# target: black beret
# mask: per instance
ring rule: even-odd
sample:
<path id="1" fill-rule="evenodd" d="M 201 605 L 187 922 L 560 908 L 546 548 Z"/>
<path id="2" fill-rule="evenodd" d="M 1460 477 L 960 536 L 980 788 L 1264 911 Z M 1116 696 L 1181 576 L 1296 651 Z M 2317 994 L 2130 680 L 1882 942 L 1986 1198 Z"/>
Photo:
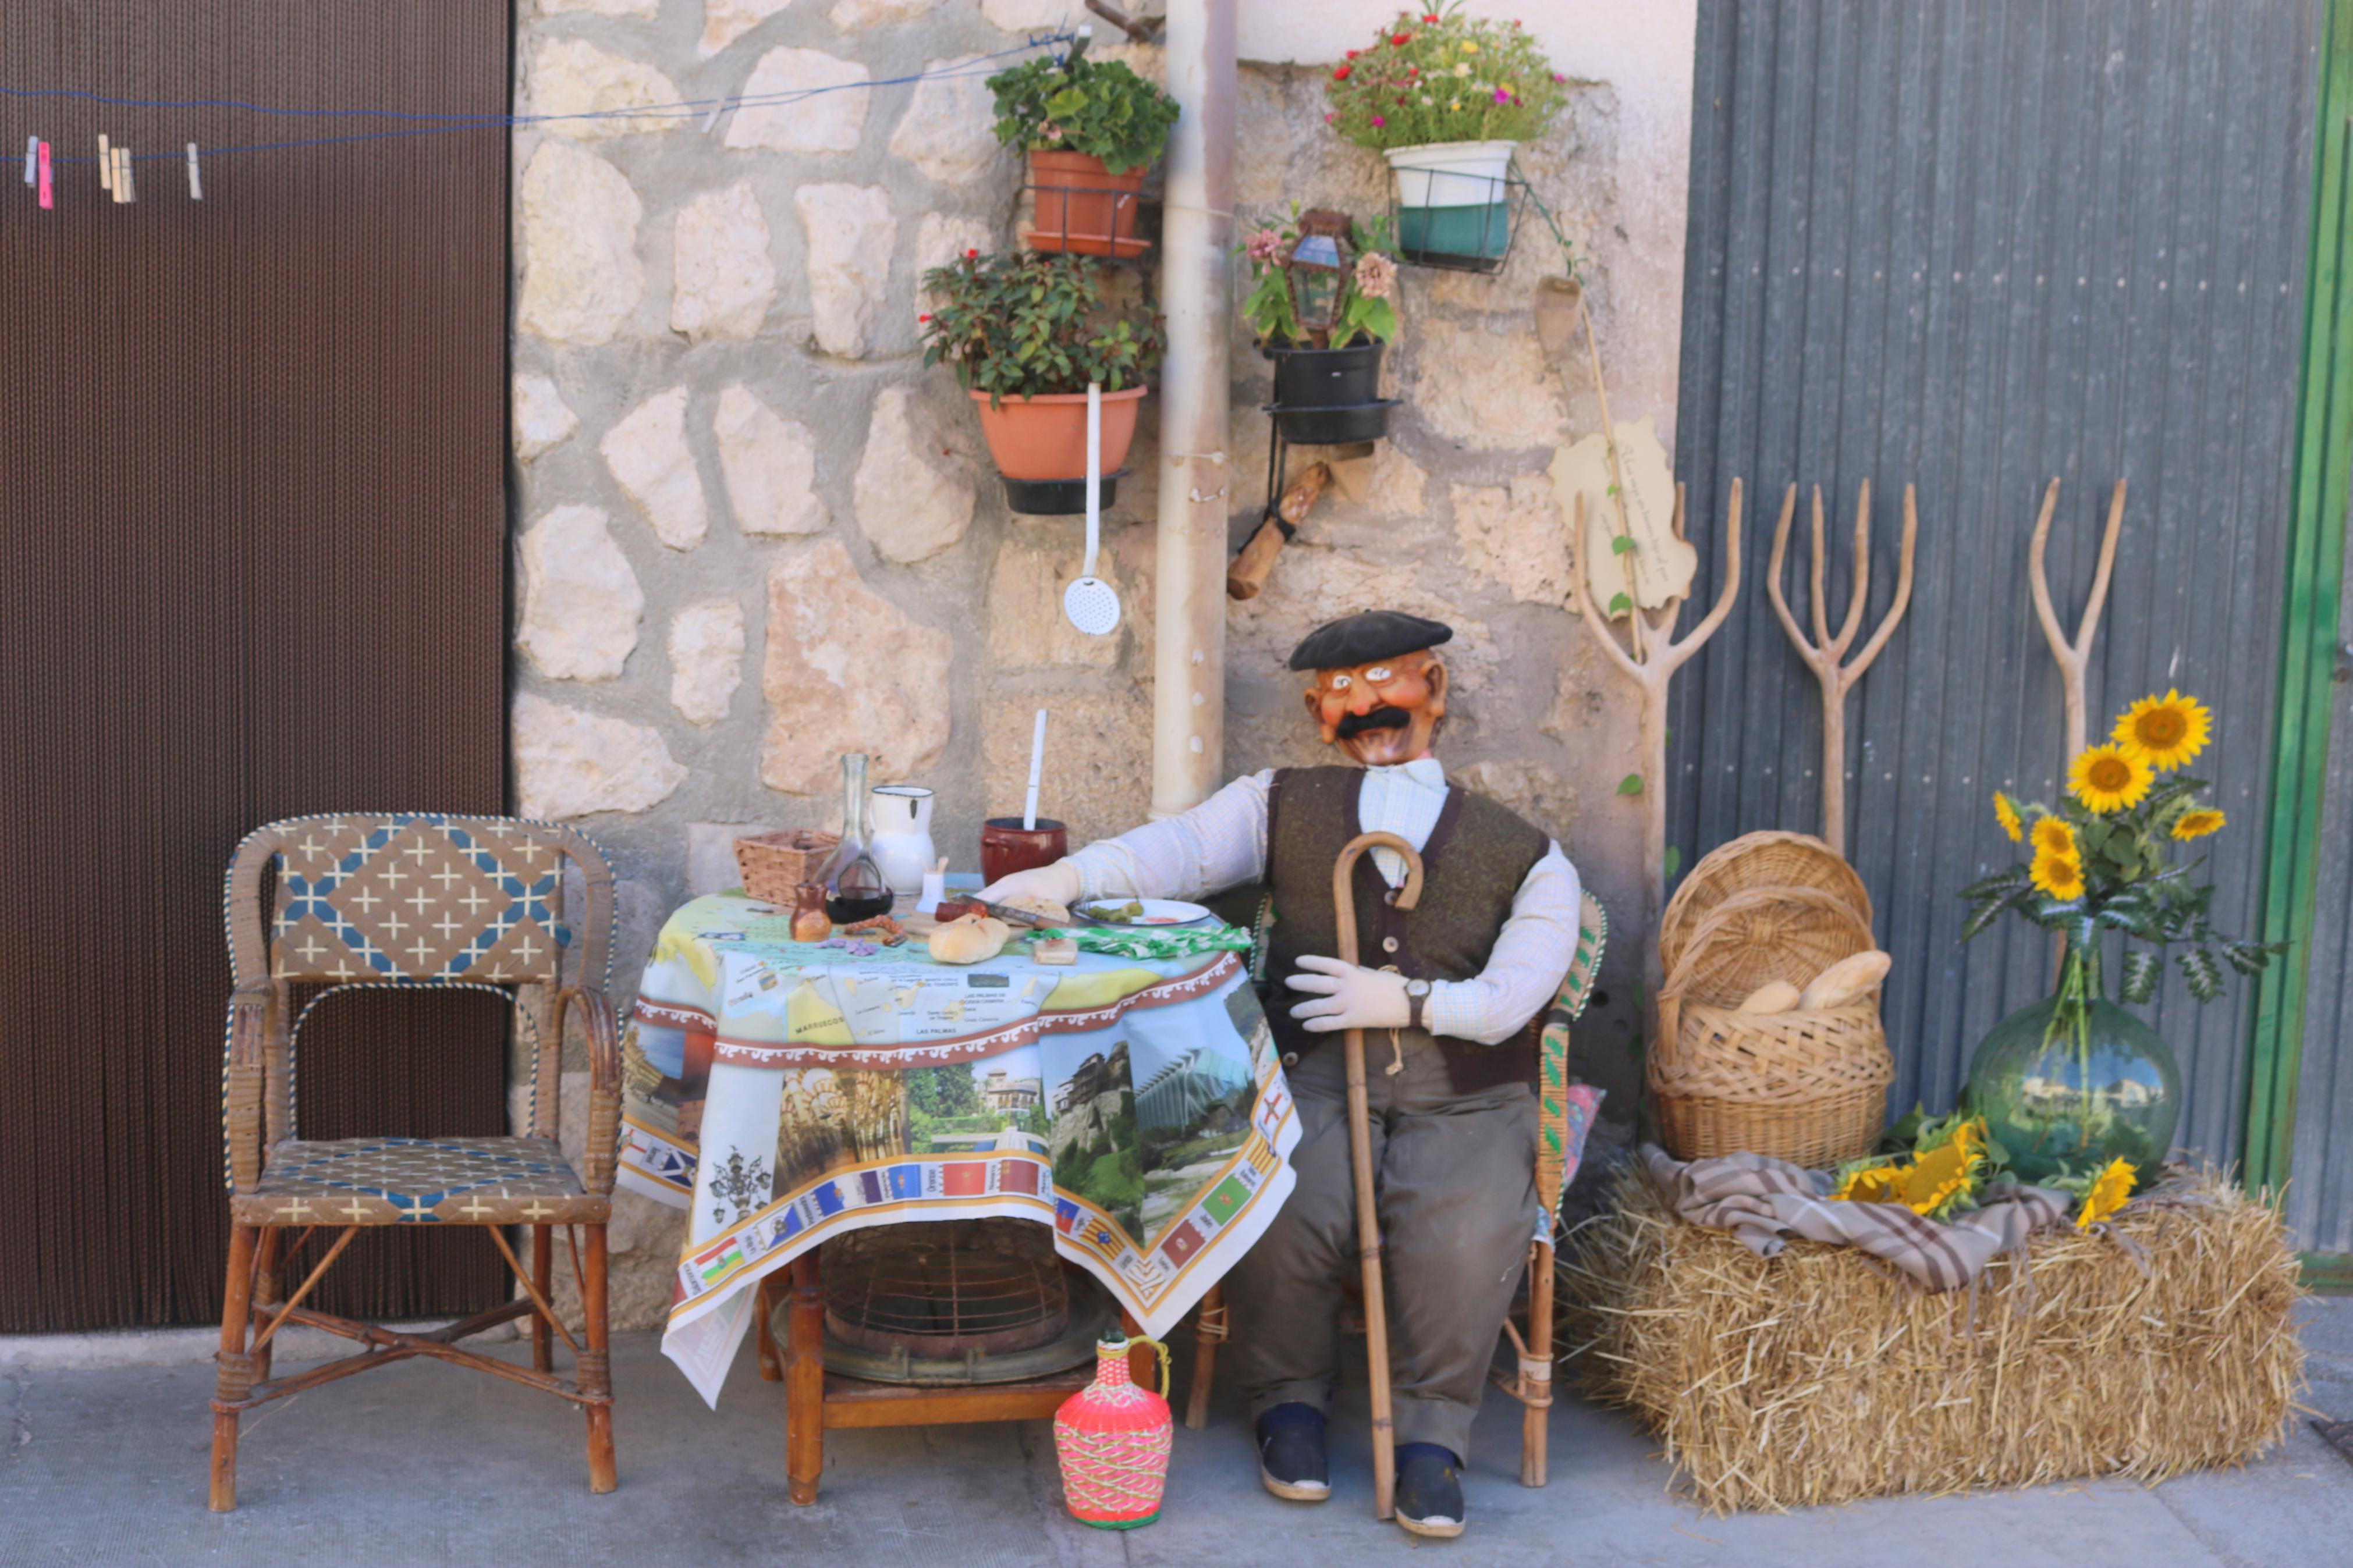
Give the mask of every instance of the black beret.
<path id="1" fill-rule="evenodd" d="M 1451 639 L 1453 629 L 1442 623 L 1398 610 L 1366 610 L 1323 626 L 1305 637 L 1287 661 L 1291 669 L 1303 671 L 1345 668 L 1436 647 Z"/>

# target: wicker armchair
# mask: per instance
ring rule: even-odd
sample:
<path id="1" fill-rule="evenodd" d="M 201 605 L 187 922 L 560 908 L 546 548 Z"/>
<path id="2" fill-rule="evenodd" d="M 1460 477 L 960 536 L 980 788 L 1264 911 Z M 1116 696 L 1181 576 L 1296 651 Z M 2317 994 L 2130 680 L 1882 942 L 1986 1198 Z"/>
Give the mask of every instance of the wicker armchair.
<path id="1" fill-rule="evenodd" d="M 375 1366 L 422 1355 L 454 1362 L 573 1400 L 586 1412 L 591 1491 L 616 1488 L 606 1302 L 607 1231 L 618 1145 L 619 1044 L 613 1011 L 603 992 L 612 936 L 612 875 L 600 851 L 572 829 L 498 817 L 393 815 L 304 817 L 271 824 L 247 837 L 228 868 L 224 901 L 234 970 L 224 1077 L 225 1152 L 232 1226 L 214 1415 L 211 1509 L 234 1509 L 239 1421 L 246 1410 Z M 535 1052 L 528 1137 L 302 1141 L 296 1135 L 294 1051 L 304 1018 L 324 995 L 347 988 L 466 989 L 507 994 Z M 430 1333 L 408 1334 L 310 1310 L 301 1303 L 363 1226 L 417 1224 L 483 1226 L 514 1270 L 524 1296 Z M 585 1168 L 575 1171 L 556 1145 L 560 1050 L 566 1019 L 577 1016 L 586 1032 L 591 1071 Z M 272 1340 L 290 1322 L 357 1340 L 366 1350 L 284 1378 L 272 1378 Z M 551 1308 L 554 1229 L 565 1226 L 585 1320 L 585 1344 L 575 1341 Z M 457 1341 L 528 1314 L 533 1354 L 530 1369 L 459 1347 Z M 586 888 L 577 985 L 562 984 L 564 862 L 582 871 Z M 293 1255 L 315 1237 L 327 1243 L 290 1296 L 281 1289 Z M 533 1265 L 526 1270 L 504 1233 L 510 1225 L 531 1229 Z M 554 1375 L 552 1341 L 560 1335 L 575 1357 L 571 1379 Z M 329 986 L 290 1018 L 290 984 Z M 265 870 L 276 869 L 275 910 L 265 929 L 261 901 Z"/>
<path id="2" fill-rule="evenodd" d="M 1522 1481 L 1532 1488 L 1546 1485 L 1548 1463 L 1548 1415 L 1552 1395 L 1555 1245 L 1560 1201 L 1573 1173 L 1570 1157 L 1583 1144 L 1583 1119 L 1591 1106 L 1573 1100 L 1567 1069 L 1570 1026 L 1585 1009 L 1596 984 L 1608 934 L 1607 910 L 1588 890 L 1582 897 L 1577 946 L 1551 1008 L 1530 1025 L 1538 1055 L 1538 1129 L 1535 1184 L 1543 1219 L 1529 1251 L 1525 1323 L 1507 1318 L 1504 1330 L 1516 1352 L 1513 1375 L 1494 1374 L 1493 1384 L 1523 1405 Z M 1202 1300 L 1196 1322 L 1196 1352 L 1184 1424 L 1196 1431 L 1205 1426 L 1218 1346 L 1232 1333 L 1221 1287 L 1213 1286 Z"/>

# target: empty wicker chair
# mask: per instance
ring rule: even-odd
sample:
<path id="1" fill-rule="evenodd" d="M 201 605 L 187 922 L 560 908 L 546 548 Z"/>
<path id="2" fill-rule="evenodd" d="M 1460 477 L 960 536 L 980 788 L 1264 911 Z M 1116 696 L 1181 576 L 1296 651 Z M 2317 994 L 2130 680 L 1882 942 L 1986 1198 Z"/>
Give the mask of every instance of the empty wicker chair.
<path id="1" fill-rule="evenodd" d="M 246 837 L 228 869 L 226 900 L 235 980 L 224 1081 L 225 1136 L 232 1226 L 216 1388 L 210 1503 L 216 1512 L 234 1509 L 240 1415 L 260 1405 L 370 1367 L 422 1355 L 469 1365 L 575 1401 L 586 1414 L 591 1491 L 610 1492 L 616 1482 L 606 1303 L 607 1230 L 617 1151 L 619 1046 L 613 1011 L 603 992 L 612 934 L 612 875 L 587 838 L 567 828 L 497 817 L 392 815 L 305 817 L 269 825 Z M 352 987 L 496 991 L 512 997 L 536 1056 L 529 1136 L 303 1141 L 296 1136 L 293 1050 L 304 1015 L 289 1017 L 290 985 Z M 425 1335 L 406 1333 L 316 1311 L 301 1304 L 361 1226 L 422 1224 L 485 1226 L 515 1271 L 525 1296 Z M 566 1018 L 575 1015 L 585 1029 L 591 1071 L 584 1168 L 575 1171 L 556 1146 L 559 1057 Z M 368 1350 L 284 1378 L 272 1378 L 273 1339 L 290 1322 L 361 1341 Z M 584 1343 L 575 1342 L 551 1307 L 554 1228 L 566 1227 L 584 1313 Z M 533 1362 L 528 1369 L 459 1347 L 457 1341 L 529 1314 Z M 586 911 L 569 929 L 579 932 L 579 984 L 562 985 L 564 868 L 567 858 L 584 874 Z M 289 1258 L 314 1234 L 333 1237 L 289 1296 L 282 1291 Z M 534 1258 L 526 1270 L 507 1240 L 503 1226 L 530 1226 Z M 575 1354 L 571 1379 L 554 1374 L 552 1340 L 560 1335 Z M 276 868 L 275 914 L 266 929 L 260 906 L 264 873 Z"/>

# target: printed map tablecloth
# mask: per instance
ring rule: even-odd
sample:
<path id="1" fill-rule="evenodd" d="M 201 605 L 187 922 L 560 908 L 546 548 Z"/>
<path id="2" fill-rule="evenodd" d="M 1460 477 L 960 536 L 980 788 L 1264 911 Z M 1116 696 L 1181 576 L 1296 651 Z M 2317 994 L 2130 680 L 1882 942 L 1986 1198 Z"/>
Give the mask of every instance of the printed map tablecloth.
<path id="1" fill-rule="evenodd" d="M 933 964 L 920 942 L 870 952 L 792 942 L 786 911 L 735 894 L 698 899 L 674 912 L 660 935 L 623 1042 L 626 1086 L 620 1183 L 691 1215 L 662 1348 L 712 1405 L 754 1310 L 756 1282 L 815 1244 L 859 1228 L 902 1221 L 1016 1215 L 1052 1226 L 1059 1252 L 1086 1267 L 1151 1335 L 1162 1334 L 1250 1247 L 1290 1193 L 1297 1121 L 1261 1010 L 1235 953 L 1145 960 L 1082 953 L 1074 967 L 1033 964 L 1021 942 L 973 967 Z"/>

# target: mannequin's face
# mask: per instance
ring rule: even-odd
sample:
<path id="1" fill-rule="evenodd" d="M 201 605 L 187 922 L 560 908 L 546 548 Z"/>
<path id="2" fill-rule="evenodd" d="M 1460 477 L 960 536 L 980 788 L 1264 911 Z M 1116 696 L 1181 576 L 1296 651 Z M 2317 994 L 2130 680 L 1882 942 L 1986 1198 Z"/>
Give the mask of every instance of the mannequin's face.
<path id="1" fill-rule="evenodd" d="M 1398 765 L 1428 755 L 1445 710 L 1447 675 L 1444 666 L 1428 650 L 1420 650 L 1353 668 L 1318 670 L 1303 699 L 1324 742 L 1335 745 L 1365 766 Z"/>

